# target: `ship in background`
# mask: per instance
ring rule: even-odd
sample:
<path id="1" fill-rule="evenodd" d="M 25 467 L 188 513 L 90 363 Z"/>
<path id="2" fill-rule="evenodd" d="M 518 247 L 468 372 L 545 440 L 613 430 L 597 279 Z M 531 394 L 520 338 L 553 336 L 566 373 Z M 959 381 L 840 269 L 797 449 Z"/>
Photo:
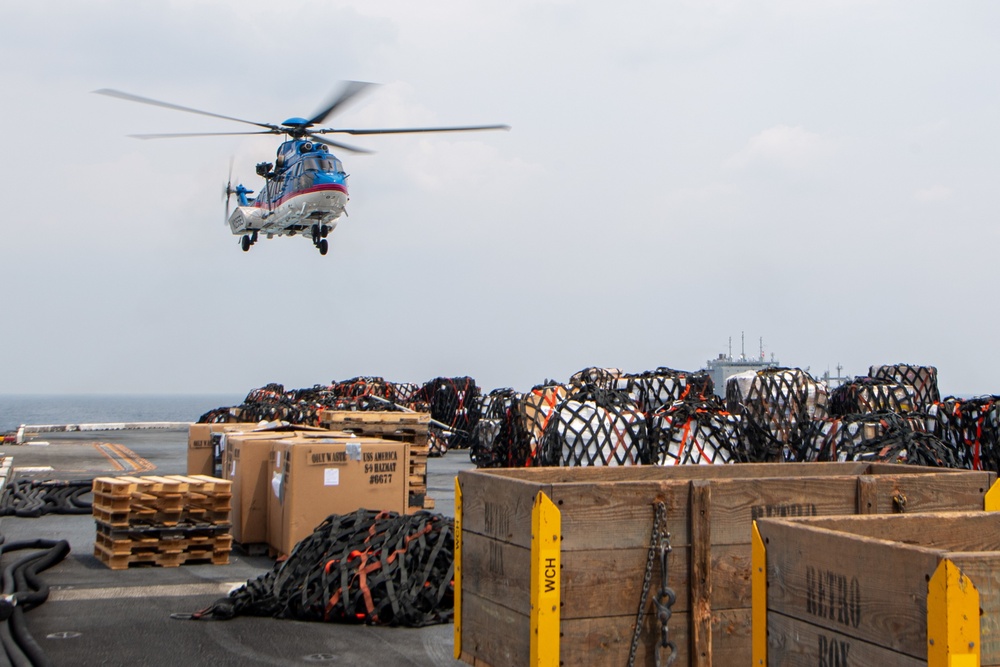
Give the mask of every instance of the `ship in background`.
<path id="1" fill-rule="evenodd" d="M 761 336 L 759 343 L 759 357 L 747 357 L 745 351 L 745 335 L 741 331 L 741 352 L 739 356 L 734 358 L 732 351 L 732 340 L 730 336 L 728 354 L 720 352 L 717 358 L 706 362 L 706 366 L 702 369 L 710 375 L 713 381 L 715 394 L 721 398 L 725 398 L 726 384 L 728 378 L 739 373 L 779 367 L 780 363 L 771 354 L 771 360 L 766 360 Z"/>
<path id="2" fill-rule="evenodd" d="M 732 340 L 730 336 L 728 354 L 720 352 L 716 359 L 707 361 L 705 366 L 702 370 L 710 374 L 713 381 L 715 394 L 721 398 L 725 398 L 727 380 L 734 375 L 748 371 L 757 371 L 769 368 L 777 368 L 782 366 L 773 353 L 768 360 L 765 355 L 762 336 L 759 340 L 759 352 L 757 357 L 747 357 L 745 350 L 745 334 L 741 331 L 741 351 L 739 357 L 734 357 L 732 351 Z M 833 389 L 851 379 L 842 375 L 843 368 L 839 363 L 836 367 L 838 375 L 832 375 L 828 369 L 818 380 L 826 384 L 829 389 Z M 809 372 L 808 366 L 805 370 Z"/>

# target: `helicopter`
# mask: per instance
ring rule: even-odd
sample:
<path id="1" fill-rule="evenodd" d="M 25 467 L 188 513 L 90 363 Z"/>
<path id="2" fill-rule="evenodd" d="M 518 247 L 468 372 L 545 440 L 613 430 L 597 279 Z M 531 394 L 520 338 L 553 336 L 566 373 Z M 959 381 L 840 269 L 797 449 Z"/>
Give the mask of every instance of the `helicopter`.
<path id="1" fill-rule="evenodd" d="M 468 126 L 366 129 L 318 127 L 355 97 L 376 84 L 349 80 L 317 113 L 308 118 L 292 117 L 279 124 L 251 121 L 152 99 L 112 89 L 95 90 L 97 94 L 256 126 L 263 129 L 257 131 L 150 134 L 128 135 L 140 139 L 182 138 L 206 136 L 271 134 L 287 136 L 277 149 L 274 161 L 256 164 L 256 174 L 265 180 L 255 199 L 249 196 L 256 193 L 242 184 L 232 185 L 232 168 L 223 194 L 226 202 L 225 223 L 240 240 L 241 249 L 246 253 L 263 234 L 269 239 L 279 236 L 301 236 L 309 238 L 322 255 L 326 255 L 329 247 L 327 237 L 345 212 L 348 200 L 347 174 L 342 163 L 329 148 L 333 148 L 366 155 L 372 151 L 329 139 L 321 135 L 338 134 L 362 135 L 475 131 L 486 130 L 509 130 L 510 126 L 501 124 Z M 232 198 L 235 194 L 237 205 L 230 211 Z"/>

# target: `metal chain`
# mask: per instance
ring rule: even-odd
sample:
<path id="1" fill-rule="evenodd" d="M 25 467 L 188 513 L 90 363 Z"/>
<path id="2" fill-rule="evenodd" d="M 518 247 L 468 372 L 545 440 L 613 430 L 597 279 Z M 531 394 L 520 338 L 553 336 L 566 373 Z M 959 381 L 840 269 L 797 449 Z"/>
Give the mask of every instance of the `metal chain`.
<path id="1" fill-rule="evenodd" d="M 645 610 L 649 594 L 654 563 L 659 552 L 661 568 L 661 588 L 659 592 L 659 599 L 654 599 L 661 628 L 661 643 L 656 652 L 656 663 L 659 667 L 660 647 L 671 647 L 671 654 L 667 662 L 667 667 L 676 660 L 676 645 L 668 639 L 667 622 L 672 614 L 670 609 L 676 598 L 674 591 L 666 586 L 667 576 L 667 556 L 671 550 L 669 539 L 669 534 L 666 530 L 666 504 L 659 500 L 655 505 L 654 520 L 643 580 L 640 601 L 636 617 L 627 666 L 634 667 L 637 650 L 639 644 Z M 664 597 L 668 598 L 666 604 L 659 601 Z"/>
<path id="2" fill-rule="evenodd" d="M 668 557 L 672 549 L 669 539 L 671 535 L 664 530 L 659 537 L 659 550 L 661 570 L 661 586 L 657 597 L 652 601 L 657 610 L 657 615 L 660 625 L 660 644 L 657 648 L 655 655 L 655 665 L 660 667 L 660 659 L 663 648 L 670 648 L 670 653 L 666 662 L 666 667 L 670 667 L 677 659 L 677 646 L 669 637 L 669 630 L 668 623 L 672 615 L 672 607 L 676 600 L 676 592 L 667 585 L 668 579 Z M 660 510 L 658 506 L 657 510 L 658 516 Z"/>

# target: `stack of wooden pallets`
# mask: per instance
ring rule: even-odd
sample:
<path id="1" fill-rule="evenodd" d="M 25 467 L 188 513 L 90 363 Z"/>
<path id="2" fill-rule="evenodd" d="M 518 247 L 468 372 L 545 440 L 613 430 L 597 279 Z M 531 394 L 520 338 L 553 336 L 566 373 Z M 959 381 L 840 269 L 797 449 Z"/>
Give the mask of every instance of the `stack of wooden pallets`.
<path id="1" fill-rule="evenodd" d="M 320 425 L 331 430 L 350 432 L 362 437 L 373 437 L 410 443 L 410 466 L 408 478 L 408 513 L 424 509 L 434 509 L 435 505 L 434 500 L 427 495 L 427 462 L 429 450 L 428 433 L 431 417 L 430 413 L 410 413 L 394 411 L 346 411 L 322 410 L 319 416 Z"/>
<path id="2" fill-rule="evenodd" d="M 98 477 L 93 480 L 93 513 L 97 526 L 94 555 L 111 569 L 125 569 L 134 564 L 146 563 L 166 567 L 195 563 L 228 564 L 232 542 L 231 527 L 231 482 L 204 475 L 184 476 L 169 476 L 119 477 Z"/>

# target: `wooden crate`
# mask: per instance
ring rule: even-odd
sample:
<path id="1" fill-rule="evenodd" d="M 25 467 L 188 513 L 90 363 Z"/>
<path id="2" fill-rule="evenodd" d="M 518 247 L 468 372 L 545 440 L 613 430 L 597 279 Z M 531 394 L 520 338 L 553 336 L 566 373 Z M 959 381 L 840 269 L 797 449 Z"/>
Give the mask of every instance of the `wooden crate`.
<path id="1" fill-rule="evenodd" d="M 93 480 L 93 514 L 97 526 L 93 554 L 111 569 L 124 569 L 136 564 L 151 564 L 166 567 L 198 562 L 227 565 L 232 544 L 230 516 L 232 497 L 230 481 L 203 475 L 98 477 Z"/>
<path id="2" fill-rule="evenodd" d="M 350 411 L 320 410 L 319 421 L 321 426 L 330 430 L 349 432 L 362 437 L 373 437 L 410 443 L 410 465 L 408 481 L 408 512 L 434 508 L 434 500 L 427 495 L 427 463 L 429 451 L 429 427 L 432 416 L 428 413 L 389 411 Z"/>
<path id="3" fill-rule="evenodd" d="M 923 514 L 759 520 L 755 534 L 753 664 L 788 667 L 802 665 L 878 665 L 882 667 L 928 665 L 932 667 L 1000 666 L 1000 512 L 936 512 Z"/>
<path id="4" fill-rule="evenodd" d="M 626 664 L 638 609 L 657 500 L 664 502 L 671 547 L 667 582 L 678 594 L 668 626 L 670 639 L 678 645 L 678 665 L 748 665 L 751 660 L 751 533 L 753 520 L 761 517 L 815 516 L 950 510 L 982 510 L 996 474 L 858 462 L 840 463 L 598 468 L 545 468 L 461 471 L 456 482 L 456 580 L 455 655 L 475 665 Z M 659 630 L 650 604 L 646 606 L 636 664 L 652 666 Z M 653 571 L 650 598 L 659 590 L 659 565 Z"/>

